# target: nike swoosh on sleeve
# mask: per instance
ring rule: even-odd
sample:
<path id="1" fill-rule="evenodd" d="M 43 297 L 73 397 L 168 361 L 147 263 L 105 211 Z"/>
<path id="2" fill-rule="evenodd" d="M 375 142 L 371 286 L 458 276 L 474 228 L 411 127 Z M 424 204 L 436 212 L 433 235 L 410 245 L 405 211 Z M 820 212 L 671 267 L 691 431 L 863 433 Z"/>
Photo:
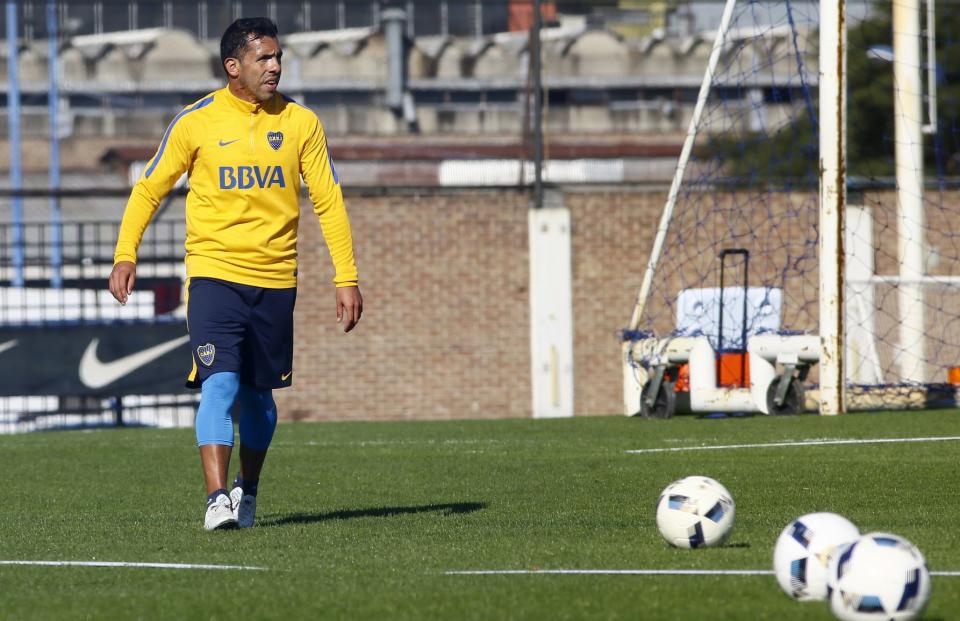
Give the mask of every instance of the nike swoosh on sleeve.
<path id="1" fill-rule="evenodd" d="M 189 334 L 157 345 L 144 350 L 105 363 L 100 361 L 97 356 L 98 338 L 94 338 L 87 347 L 81 359 L 79 369 L 79 377 L 82 383 L 91 388 L 96 389 L 110 384 L 172 350 L 189 341 Z"/>
<path id="2" fill-rule="evenodd" d="M 18 339 L 13 339 L 0 344 L 0 354 L 14 347 L 18 344 Z"/>

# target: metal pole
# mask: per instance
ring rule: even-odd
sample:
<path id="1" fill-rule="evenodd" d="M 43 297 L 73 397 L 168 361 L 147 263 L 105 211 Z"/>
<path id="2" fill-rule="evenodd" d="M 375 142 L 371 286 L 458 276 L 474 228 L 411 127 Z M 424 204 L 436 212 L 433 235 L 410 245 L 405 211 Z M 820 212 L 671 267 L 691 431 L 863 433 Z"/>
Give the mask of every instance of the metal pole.
<path id="1" fill-rule="evenodd" d="M 895 161 L 897 192 L 898 240 L 899 273 L 902 279 L 917 279 L 924 275 L 923 146 L 922 125 L 922 86 L 920 54 L 920 0 L 899 0 L 893 4 L 894 100 L 895 130 Z M 900 356 L 901 380 L 908 382 L 924 383 L 925 379 L 925 318 L 922 286 L 902 284 L 898 289 Z"/>
<path id="2" fill-rule="evenodd" d="M 415 37 L 415 2 L 412 0 L 408 0 L 406 4 L 406 8 L 405 12 L 407 17 L 407 22 L 406 26 L 407 30 L 407 37 L 412 41 Z"/>
<path id="3" fill-rule="evenodd" d="M 8 0 L 6 4 L 6 24 L 8 79 L 8 113 L 10 152 L 10 188 L 15 192 L 22 189 L 21 133 L 19 77 L 18 72 L 18 2 Z M 24 286 L 23 209 L 23 198 L 15 195 L 11 197 L 12 217 L 12 258 L 13 272 L 10 284 L 16 287 Z"/>
<path id="4" fill-rule="evenodd" d="M 46 12 L 49 52 L 48 70 L 49 76 L 48 106 L 50 155 L 49 160 L 49 184 L 52 192 L 56 193 L 60 187 L 60 156 L 58 114 L 60 100 L 58 86 L 59 79 L 58 60 L 58 39 L 56 2 L 47 2 Z M 51 262 L 51 287 L 62 288 L 62 231 L 61 212 L 59 198 L 54 193 L 49 200 L 52 233 L 50 242 Z"/>
<path id="5" fill-rule="evenodd" d="M 531 47 L 530 51 L 532 62 L 534 105 L 533 117 L 534 129 L 534 207 L 539 208 L 543 207 L 542 167 L 543 163 L 542 96 L 541 38 L 542 17 L 541 12 L 541 0 L 534 0 L 533 31 L 531 39 Z"/>
<path id="6" fill-rule="evenodd" d="M 390 8 L 382 12 L 381 18 L 385 35 L 387 51 L 387 65 L 386 104 L 397 113 L 403 109 L 403 99 L 406 88 L 404 27 L 407 14 L 403 9 L 395 8 Z"/>
<path id="7" fill-rule="evenodd" d="M 474 35 L 477 39 L 483 37 L 483 6 L 481 0 L 475 0 L 474 18 L 475 22 Z"/>
<path id="8" fill-rule="evenodd" d="M 821 74 L 819 89 L 820 126 L 819 139 L 820 175 L 820 301 L 819 305 L 821 354 L 820 359 L 820 414 L 825 415 L 836 415 L 844 412 L 845 365 L 843 345 L 844 313 L 843 287 L 844 243 L 844 211 L 846 199 L 846 55 L 845 0 L 820 0 L 820 50 L 819 63 Z"/>
<path id="9" fill-rule="evenodd" d="M 138 4 L 136 0 L 129 0 L 128 5 L 128 30 L 136 30 L 138 27 Z"/>
<path id="10" fill-rule="evenodd" d="M 926 24 L 927 30 L 926 34 L 927 48 L 927 95 L 928 123 L 922 127 L 924 134 L 937 134 L 937 86 L 936 53 L 935 8 L 934 0 L 927 0 Z"/>
<path id="11" fill-rule="evenodd" d="M 652 281 L 661 256 L 682 181 L 698 131 L 700 122 L 710 91 L 713 78 L 729 27 L 736 0 L 727 0 L 715 38 L 705 74 L 701 84 L 697 100 L 667 199 L 659 224 L 651 253 L 629 326 L 630 331 L 637 330 L 652 287 Z"/>
<path id="12" fill-rule="evenodd" d="M 198 4 L 198 37 L 204 41 L 208 39 L 208 9 L 206 0 L 201 0 Z"/>

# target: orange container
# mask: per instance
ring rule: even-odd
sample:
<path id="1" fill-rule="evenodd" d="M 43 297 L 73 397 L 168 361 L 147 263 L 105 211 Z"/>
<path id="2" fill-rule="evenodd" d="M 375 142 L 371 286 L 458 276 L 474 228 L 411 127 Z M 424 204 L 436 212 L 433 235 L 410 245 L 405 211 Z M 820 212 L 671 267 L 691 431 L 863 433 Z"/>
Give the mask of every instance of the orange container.
<path id="1" fill-rule="evenodd" d="M 955 366 L 948 369 L 947 378 L 948 383 L 952 385 L 960 385 L 960 367 Z"/>
<path id="2" fill-rule="evenodd" d="M 675 379 L 674 391 L 678 393 L 685 392 L 689 392 L 690 388 L 689 375 L 689 364 L 681 364 L 679 367 L 676 380 Z"/>
<path id="3" fill-rule="evenodd" d="M 745 352 L 726 352 L 720 354 L 717 361 L 718 369 L 718 386 L 729 388 L 741 388 L 750 386 L 749 365 L 749 355 Z"/>

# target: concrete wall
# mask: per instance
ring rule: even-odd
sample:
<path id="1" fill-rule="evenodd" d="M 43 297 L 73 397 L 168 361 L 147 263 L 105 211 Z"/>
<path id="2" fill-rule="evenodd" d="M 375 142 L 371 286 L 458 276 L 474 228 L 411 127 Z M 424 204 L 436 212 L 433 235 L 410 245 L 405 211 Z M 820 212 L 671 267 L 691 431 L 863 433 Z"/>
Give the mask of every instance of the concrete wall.
<path id="1" fill-rule="evenodd" d="M 546 29 L 542 32 L 544 84 L 555 101 L 547 106 L 545 122 L 548 130 L 569 133 L 618 132 L 640 134 L 685 131 L 712 45 L 710 33 L 687 37 L 626 39 L 609 30 L 591 29 L 581 23 Z M 61 115 L 64 133 L 73 136 L 149 136 L 160 126 L 160 132 L 183 105 L 223 85 L 218 50 L 183 30 L 148 29 L 69 37 L 60 46 L 61 92 L 66 108 Z M 425 134 L 517 134 L 523 127 L 529 57 L 527 32 L 510 32 L 480 37 L 422 37 L 411 41 L 406 58 L 419 131 Z M 330 134 L 405 135 L 410 127 L 383 103 L 388 57 L 383 33 L 369 27 L 344 30 L 294 33 L 280 37 L 285 49 L 282 91 L 319 111 Z M 799 88 L 791 31 L 782 29 L 766 32 L 762 42 L 731 41 L 726 54 L 745 54 L 726 72 L 726 55 L 718 70 L 717 82 L 749 80 L 754 88 Z M 18 51 L 21 87 L 30 96 L 47 92 L 48 52 L 45 40 L 21 44 Z M 24 136 L 47 135 L 46 109 L 39 105 L 24 111 Z M 795 116 L 804 103 L 789 104 L 767 102 L 761 107 L 774 128 L 781 117 Z M 756 103 L 745 95 L 741 102 L 726 101 L 731 127 Z M 817 85 L 816 59 L 805 46 L 803 52 L 808 86 Z M 6 45 L 0 41 L 0 81 L 6 80 Z M 761 70 L 740 75 L 749 57 Z M 809 46 L 809 33 L 801 27 L 797 35 L 800 45 Z M 90 105 L 90 97 L 103 96 L 100 105 Z M 0 119 L 0 137 L 6 133 L 5 119 Z"/>
<path id="2" fill-rule="evenodd" d="M 106 83 L 115 80 L 141 82 L 148 91 L 151 83 L 217 79 L 221 74 L 218 51 L 198 40 L 188 31 L 160 28 L 69 37 L 59 51 L 68 66 L 64 78 Z M 590 29 L 581 24 L 543 29 L 544 70 L 549 77 L 587 78 L 650 75 L 688 76 L 700 81 L 712 43 L 712 32 L 682 39 L 654 37 L 625 39 L 610 30 Z M 526 32 L 497 34 L 483 37 L 424 37 L 413 40 L 408 52 L 410 77 L 415 80 L 438 78 L 522 78 L 526 74 L 528 36 Z M 370 81 L 382 86 L 386 79 L 386 47 L 383 33 L 374 29 L 360 28 L 341 31 L 286 33 L 280 39 L 293 54 L 283 59 L 288 79 Z M 791 33 L 783 29 L 765 32 L 761 43 L 749 42 L 765 67 L 771 57 L 789 60 L 784 66 L 768 67 L 766 77 L 782 81 L 796 73 Z M 28 84 L 47 80 L 47 41 L 32 41 L 19 46 L 21 80 Z M 0 79 L 6 79 L 6 42 L 0 42 Z M 803 49 L 812 65 L 807 70 L 816 77 L 815 50 Z M 797 36 L 804 48 L 809 48 L 809 33 L 802 25 Z"/>

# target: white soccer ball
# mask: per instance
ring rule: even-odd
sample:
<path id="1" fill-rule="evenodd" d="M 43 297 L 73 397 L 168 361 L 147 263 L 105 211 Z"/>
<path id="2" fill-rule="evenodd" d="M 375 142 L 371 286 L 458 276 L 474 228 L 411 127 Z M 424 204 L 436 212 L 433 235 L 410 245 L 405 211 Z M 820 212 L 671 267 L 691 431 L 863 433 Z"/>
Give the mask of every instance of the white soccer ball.
<path id="1" fill-rule="evenodd" d="M 862 536 L 835 555 L 830 564 L 828 575 L 828 595 L 832 612 L 840 621 L 907 621 L 919 617 L 929 600 L 931 588 L 930 577 L 923 556 L 915 546 L 904 538 L 889 533 L 870 533 Z"/>
<path id="2" fill-rule="evenodd" d="M 672 545 L 682 548 L 693 548 L 716 545 L 723 541 L 731 531 L 734 522 L 735 508 L 734 500 L 728 490 L 714 479 L 704 476 L 690 476 L 674 482 L 665 488 L 658 499 L 656 515 L 657 526 L 664 538 Z"/>
<path id="3" fill-rule="evenodd" d="M 847 519 L 834 513 L 820 512 L 801 516 L 787 525 L 777 539 L 773 559 L 773 566 L 777 581 L 784 592 L 795 599 L 803 601 L 824 600 L 827 595 L 827 573 L 829 561 L 839 547 L 851 543 L 861 535 L 858 528 Z"/>

